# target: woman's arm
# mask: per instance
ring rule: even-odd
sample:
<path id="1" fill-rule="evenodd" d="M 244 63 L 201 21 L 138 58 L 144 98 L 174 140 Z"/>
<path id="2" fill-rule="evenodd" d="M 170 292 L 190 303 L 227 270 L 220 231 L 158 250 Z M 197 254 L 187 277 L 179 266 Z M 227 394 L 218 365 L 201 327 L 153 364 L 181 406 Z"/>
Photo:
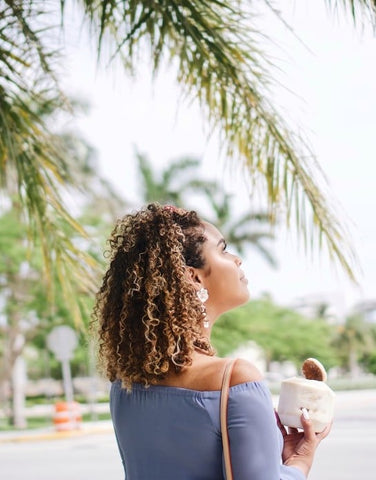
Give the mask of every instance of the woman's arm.
<path id="1" fill-rule="evenodd" d="M 277 427 L 270 394 L 263 382 L 250 382 L 231 387 L 228 405 L 228 428 L 233 475 L 236 480 L 304 480 L 305 476 L 301 470 L 294 465 L 290 466 L 283 466 L 281 459 L 282 439 Z"/>
<path id="2" fill-rule="evenodd" d="M 329 433 L 329 428 L 319 434 L 315 434 L 309 420 L 303 418 L 304 432 L 299 432 L 295 429 L 288 431 L 279 423 L 278 427 L 269 390 L 261 380 L 259 372 L 246 361 L 237 361 L 232 377 L 228 409 L 228 427 L 232 464 L 234 476 L 237 480 L 297 480 L 304 480 L 312 465 L 315 450 L 322 439 Z"/>

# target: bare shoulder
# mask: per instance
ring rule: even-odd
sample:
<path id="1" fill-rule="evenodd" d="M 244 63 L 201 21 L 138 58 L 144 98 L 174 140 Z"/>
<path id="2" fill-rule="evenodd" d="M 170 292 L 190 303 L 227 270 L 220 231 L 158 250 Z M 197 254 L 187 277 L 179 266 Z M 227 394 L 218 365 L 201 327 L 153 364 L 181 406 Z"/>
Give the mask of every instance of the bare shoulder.
<path id="1" fill-rule="evenodd" d="M 255 365 L 246 360 L 238 358 L 235 364 L 232 373 L 231 377 L 230 386 L 234 386 L 242 383 L 260 381 L 264 378 L 261 373 Z"/>
<path id="2" fill-rule="evenodd" d="M 228 361 L 228 358 L 210 357 L 206 355 L 197 355 L 191 366 L 187 368 L 182 372 L 178 374 L 170 374 L 168 378 L 159 383 L 162 385 L 173 386 L 202 391 L 214 391 L 221 390 L 222 382 L 222 378 L 225 366 Z M 232 372 L 230 382 L 230 386 L 234 386 L 242 383 L 258 381 L 263 378 L 259 370 L 249 362 L 243 359 L 237 359 Z"/>

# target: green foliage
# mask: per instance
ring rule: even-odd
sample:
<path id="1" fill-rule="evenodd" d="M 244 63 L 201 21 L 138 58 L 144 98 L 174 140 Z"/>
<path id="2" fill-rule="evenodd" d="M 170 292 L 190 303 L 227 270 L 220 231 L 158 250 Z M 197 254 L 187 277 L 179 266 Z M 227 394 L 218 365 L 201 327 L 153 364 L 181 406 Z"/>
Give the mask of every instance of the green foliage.
<path id="1" fill-rule="evenodd" d="M 94 296 L 82 285 L 75 282 L 69 282 L 69 294 L 62 288 L 63 283 L 56 269 L 50 276 L 50 286 L 46 285 L 43 269 L 43 258 L 37 240 L 33 250 L 29 249 L 27 239 L 28 229 L 20 206 L 14 202 L 7 211 L 2 211 L 0 217 L 0 283 L 2 302 L 1 312 L 6 319 L 0 325 L 0 352 L 2 359 L 0 366 L 0 393 L 6 392 L 6 386 L 10 384 L 15 361 L 24 352 L 24 347 L 34 346 L 40 354 L 27 359 L 31 377 L 50 376 L 61 378 L 61 366 L 46 349 L 46 337 L 53 327 L 59 325 L 68 325 L 80 330 L 80 343 L 71 362 L 73 375 L 88 375 L 89 363 L 86 333 L 93 304 Z M 96 188 L 96 200 L 101 208 L 97 208 L 94 198 L 88 197 L 84 221 L 92 228 L 93 238 L 101 238 L 106 223 L 104 206 L 109 206 L 103 191 L 101 196 Z M 64 224 L 59 227 L 59 234 L 73 242 L 78 240 L 73 229 Z M 97 253 L 98 245 L 93 241 L 88 241 L 80 248 L 93 258 Z M 52 302 L 50 293 L 54 291 L 54 297 Z M 5 395 L 0 401 L 7 402 Z M 21 337 L 26 343 L 18 342 Z M 68 263 L 64 268 L 70 268 Z"/>
<path id="2" fill-rule="evenodd" d="M 27 232 L 19 216 L 13 211 L 9 211 L 0 216 L 0 256 L 1 274 L 15 275 L 19 272 L 20 264 L 27 259 L 27 246 L 25 241 L 27 238 Z"/>
<path id="3" fill-rule="evenodd" d="M 374 375 L 376 375 L 376 353 L 374 350 L 373 352 L 365 353 L 361 358 L 360 362 L 366 370 Z"/>
<path id="4" fill-rule="evenodd" d="M 146 203 L 156 201 L 162 204 L 173 204 L 177 206 L 194 209 L 206 219 L 210 221 L 220 229 L 227 242 L 241 254 L 243 254 L 246 246 L 250 245 L 256 249 L 272 266 L 276 266 L 276 262 L 273 256 L 263 243 L 266 239 L 270 240 L 275 237 L 266 228 L 260 229 L 260 225 L 264 226 L 269 223 L 269 217 L 266 212 L 248 213 L 238 218 L 234 218 L 230 195 L 224 192 L 217 182 L 202 179 L 198 179 L 199 175 L 198 169 L 199 165 L 199 159 L 183 157 L 172 162 L 163 170 L 159 172 L 155 171 L 150 161 L 145 156 L 138 153 L 137 158 L 141 181 L 141 188 L 143 199 Z M 202 201 L 207 201 L 211 210 L 209 218 L 203 214 Z"/>
<path id="5" fill-rule="evenodd" d="M 61 362 L 57 360 L 53 354 L 47 349 L 46 342 L 47 336 L 51 329 L 46 330 L 40 330 L 30 343 L 35 347 L 38 354 L 37 358 L 27 359 L 26 357 L 28 374 L 29 379 L 50 378 L 61 380 L 62 378 L 62 369 Z M 89 352 L 87 342 L 87 338 L 85 334 L 79 332 L 79 342 L 77 347 L 74 352 L 73 357 L 70 361 L 71 373 L 73 378 L 80 376 L 89 376 Z"/>
<path id="6" fill-rule="evenodd" d="M 376 345 L 376 327 L 365 320 L 362 314 L 355 314 L 346 318 L 343 324 L 337 325 L 335 336 L 333 340 L 333 345 L 338 349 L 340 364 L 345 370 L 351 373 L 355 373 L 358 364 L 362 364 L 366 369 L 372 373 L 376 373 L 375 369 L 374 360 Z"/>
<path id="7" fill-rule="evenodd" d="M 93 282 L 94 273 L 98 267 L 94 259 L 83 250 L 78 249 L 74 240 L 78 238 L 85 239 L 87 235 L 81 225 L 71 216 L 63 205 L 60 195 L 62 186 L 74 186 L 78 179 L 69 163 L 76 159 L 72 154 L 72 148 L 68 148 L 67 137 L 53 134 L 47 130 L 45 114 L 50 114 L 51 109 L 60 110 L 65 107 L 61 100 L 49 98 L 47 93 L 31 99 L 27 98 L 22 104 L 23 110 L 19 106 L 20 98 L 14 100 L 0 97 L 0 129 L 2 133 L 0 141 L 0 177 L 2 181 L 2 193 L 7 192 L 12 197 L 12 201 L 23 212 L 23 224 L 28 226 L 23 238 L 34 246 L 33 256 L 37 253 L 43 265 L 42 275 L 48 288 L 53 286 L 52 276 L 57 276 L 60 287 L 67 299 L 73 299 L 72 293 L 77 282 L 82 289 L 94 291 Z M 71 309 L 76 321 L 80 321 L 80 308 L 72 302 Z M 50 301 L 52 301 L 54 292 L 50 289 Z M 4 105 L 7 100 L 12 103 Z"/>
<path id="8" fill-rule="evenodd" d="M 191 157 L 182 157 L 170 163 L 165 169 L 160 172 L 155 171 L 151 162 L 144 154 L 136 153 L 140 177 L 141 191 L 143 201 L 147 203 L 154 202 L 158 202 L 162 204 L 172 204 L 181 207 L 186 207 L 190 204 L 185 199 L 187 193 L 198 192 L 203 191 L 203 184 L 207 186 L 212 182 L 201 182 L 196 180 L 197 176 L 197 169 L 199 165 L 199 160 Z"/>
<path id="9" fill-rule="evenodd" d="M 239 217 L 234 217 L 231 200 L 232 196 L 223 191 L 217 183 L 208 183 L 202 184 L 201 188 L 205 194 L 206 199 L 208 200 L 214 215 L 210 220 L 222 233 L 227 242 L 237 250 L 240 254 L 244 254 L 245 248 L 251 246 L 273 267 L 277 266 L 276 260 L 270 250 L 266 245 L 266 241 L 271 241 L 275 239 L 270 225 L 271 221 L 270 216 L 266 211 L 250 212 L 244 214 Z"/>
<path id="10" fill-rule="evenodd" d="M 284 211 L 287 226 L 295 213 L 297 227 L 307 249 L 316 244 L 320 250 L 325 239 L 330 253 L 353 279 L 355 259 L 344 225 L 339 222 L 329 205 L 326 193 L 320 187 L 322 176 L 304 137 L 294 134 L 274 107 L 268 86 L 272 83 L 272 64 L 261 48 L 268 32 L 258 32 L 253 2 L 195 0 L 151 2 L 147 0 L 117 1 L 80 0 L 83 20 L 88 20 L 91 36 L 97 43 L 99 57 L 105 44 L 109 46 L 113 58 L 120 57 L 126 69 L 133 72 L 149 50 L 153 72 L 168 61 L 175 69 L 177 79 L 185 95 L 199 103 L 209 126 L 209 135 L 214 128 L 219 131 L 229 157 L 246 169 L 253 185 L 259 187 L 270 208 L 270 220 L 275 221 L 277 211 Z M 61 228 L 63 223 L 73 228 L 78 236 L 84 237 L 85 233 L 65 209 L 59 194 L 59 186 L 74 178 L 66 167 L 64 151 L 58 139 L 49 131 L 43 116 L 49 103 L 59 105 L 59 109 L 67 109 L 69 103 L 59 89 L 54 70 L 63 39 L 65 1 L 43 2 L 31 0 L 1 2 L 0 8 L 0 183 L 8 192 L 17 193 L 29 220 L 31 238 L 39 238 L 44 260 L 45 274 L 52 276 L 54 266 L 67 299 L 73 293 L 75 282 L 88 289 L 92 287 L 91 274 L 96 265 L 92 258 L 79 250 Z M 367 0 L 327 1 L 335 10 L 339 5 L 354 16 L 375 24 L 375 1 Z M 264 0 L 264 4 L 279 14 L 269 0 Z M 80 308 L 73 308 L 74 315 L 80 317 Z"/>
<path id="11" fill-rule="evenodd" d="M 291 360 L 299 367 L 306 357 L 316 357 L 328 368 L 337 364 L 336 352 L 331 345 L 331 340 L 333 333 L 332 328 L 322 319 L 311 320 L 292 310 L 273 304 L 269 299 L 253 300 L 244 306 L 223 315 L 215 325 L 212 334 L 212 341 L 220 355 L 225 355 L 232 351 L 248 340 L 254 340 L 265 352 L 267 362 Z"/>
<path id="12" fill-rule="evenodd" d="M 12 208 L 0 216 L 0 274 L 3 278 L 4 286 L 11 287 L 14 295 L 6 299 L 6 310 L 13 309 L 20 311 L 29 312 L 33 311 L 41 322 L 53 323 L 53 319 L 59 318 L 60 322 L 71 323 L 78 321 L 73 308 L 79 308 L 79 317 L 81 322 L 76 324 L 83 326 L 88 319 L 91 295 L 84 288 L 77 290 L 69 298 L 69 303 L 60 287 L 61 283 L 57 272 L 50 279 L 55 287 L 48 286 L 43 275 L 43 261 L 40 250 L 36 248 L 30 250 L 27 240 L 28 228 L 18 208 Z M 54 302 L 52 306 L 50 294 L 52 289 L 54 293 Z M 25 273 L 21 273 L 23 265 L 27 266 Z"/>
<path id="13" fill-rule="evenodd" d="M 217 129 L 220 133 L 227 155 L 245 168 L 253 185 L 260 190 L 270 209 L 270 219 L 275 221 L 277 212 L 285 212 L 285 219 L 288 226 L 293 215 L 306 249 L 316 245 L 320 248 L 325 240 L 332 257 L 337 259 L 348 274 L 353 279 L 354 252 L 348 242 L 349 234 L 336 217 L 320 184 L 322 180 L 321 172 L 306 139 L 301 135 L 295 135 L 273 106 L 269 86 L 273 81 L 269 72 L 272 63 L 261 47 L 266 35 L 255 27 L 255 12 L 248 2 L 188 0 L 181 2 L 168 1 L 159 3 L 142 0 L 130 2 L 110 0 L 103 2 L 85 0 L 84 4 L 97 38 L 99 56 L 105 38 L 113 43 L 113 57 L 120 57 L 126 68 L 135 71 L 140 58 L 149 50 L 154 72 L 158 70 L 163 61 L 167 61 L 176 68 L 178 81 L 187 97 L 198 101 L 208 122 L 210 131 Z M 372 9 L 358 1 L 365 10 L 374 14 Z"/>

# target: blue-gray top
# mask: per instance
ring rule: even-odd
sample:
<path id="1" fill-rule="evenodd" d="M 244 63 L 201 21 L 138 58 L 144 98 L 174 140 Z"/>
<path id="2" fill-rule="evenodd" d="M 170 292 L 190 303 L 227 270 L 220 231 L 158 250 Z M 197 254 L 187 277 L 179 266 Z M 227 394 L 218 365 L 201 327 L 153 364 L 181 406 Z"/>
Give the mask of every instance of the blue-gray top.
<path id="1" fill-rule="evenodd" d="M 220 480 L 225 478 L 223 462 L 219 407 L 220 399 L 220 391 L 199 391 L 167 386 L 151 386 L 147 388 L 138 384 L 134 385 L 130 393 L 121 388 L 120 380 L 112 383 L 110 401 L 111 413 L 119 449 L 124 467 L 126 480 Z M 234 480 L 304 480 L 305 476 L 298 468 L 281 465 L 282 436 L 276 424 L 270 393 L 263 381 L 243 383 L 230 387 L 228 410 L 228 428 Z"/>

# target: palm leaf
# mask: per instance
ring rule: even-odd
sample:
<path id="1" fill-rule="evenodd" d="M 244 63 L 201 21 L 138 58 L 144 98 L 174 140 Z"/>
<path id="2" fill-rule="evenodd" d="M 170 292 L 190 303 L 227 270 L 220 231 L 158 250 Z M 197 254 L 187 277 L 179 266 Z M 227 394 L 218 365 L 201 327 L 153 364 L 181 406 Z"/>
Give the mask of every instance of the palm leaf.
<path id="1" fill-rule="evenodd" d="M 235 247 L 239 253 L 243 255 L 245 250 L 245 246 L 251 246 L 255 249 L 261 254 L 262 258 L 266 259 L 270 266 L 277 268 L 277 262 L 273 254 L 261 243 L 265 240 L 274 240 L 274 235 L 269 232 L 264 232 L 257 230 L 254 231 L 240 232 L 232 228 L 227 231 L 226 237 L 229 243 Z"/>
<path id="2" fill-rule="evenodd" d="M 46 287 L 49 291 L 51 302 L 54 295 L 52 278 L 55 272 L 62 283 L 60 285 L 71 305 L 72 314 L 78 323 L 82 317 L 72 291 L 79 285 L 81 290 L 93 291 L 93 279 L 97 265 L 91 256 L 75 246 L 69 237 L 87 237 L 81 225 L 66 211 L 58 191 L 69 182 L 74 183 L 66 163 L 65 151 L 55 136 L 50 134 L 44 124 L 35 114 L 35 110 L 20 98 L 14 95 L 12 99 L 3 94 L 0 99 L 0 129 L 3 133 L 0 139 L 1 177 L 2 187 L 12 194 L 18 194 L 18 200 L 22 205 L 28 219 L 30 244 L 38 245 L 41 249 L 44 261 L 44 268 Z M 35 99 L 38 105 L 42 106 L 43 101 L 41 97 Z"/>
<path id="3" fill-rule="evenodd" d="M 70 302 L 73 315 L 77 323 L 82 318 L 76 300 L 77 296 L 71 294 L 73 289 L 91 289 L 96 265 L 91 256 L 83 252 L 71 241 L 70 237 L 86 237 L 83 228 L 73 219 L 64 206 L 60 194 L 61 187 L 68 183 L 73 184 L 74 180 L 67 165 L 66 153 L 58 137 L 51 134 L 43 120 L 43 115 L 48 111 L 68 108 L 68 103 L 59 88 L 53 70 L 54 63 L 57 59 L 56 52 L 45 46 L 41 39 L 48 39 L 46 27 L 41 27 L 47 10 L 45 2 L 28 1 L 3 1 L 0 7 L 0 180 L 2 189 L 22 206 L 29 223 L 29 242 L 42 251 L 44 262 L 45 282 L 52 301 L 54 295 L 52 278 L 56 274 L 60 279 L 61 287 L 67 294 L 66 300 Z"/>
<path id="4" fill-rule="evenodd" d="M 189 170 L 196 169 L 199 165 L 199 160 L 195 158 L 187 157 L 183 157 L 171 163 L 167 169 L 163 173 L 163 177 L 162 181 L 167 184 L 171 184 L 174 179 L 180 175 L 185 173 Z"/>
<path id="5" fill-rule="evenodd" d="M 344 10 L 346 12 L 350 13 L 352 17 L 355 24 L 365 24 L 363 23 L 371 24 L 375 29 L 376 23 L 376 0 L 326 0 L 327 4 L 334 13 Z"/>
<path id="6" fill-rule="evenodd" d="M 271 221 L 275 221 L 281 210 L 286 212 L 285 219 L 288 226 L 291 221 L 291 214 L 294 209 L 297 228 L 306 249 L 317 247 L 321 249 L 325 240 L 331 257 L 339 262 L 351 278 L 355 279 L 354 269 L 357 261 L 350 242 L 344 219 L 339 219 L 322 187 L 323 175 L 306 140 L 292 133 L 269 100 L 270 65 L 260 46 L 264 36 L 251 27 L 254 23 L 249 8 L 243 2 L 191 0 L 152 2 L 146 1 L 114 1 L 98 2 L 82 0 L 92 21 L 92 26 L 97 29 L 99 53 L 105 37 L 116 39 L 114 55 L 119 54 L 126 59 L 126 66 L 132 69 L 147 47 L 150 51 L 155 73 L 162 61 L 169 61 L 177 70 L 177 77 L 187 98 L 199 101 L 212 129 L 221 132 L 222 140 L 228 156 L 244 167 L 249 174 L 249 182 L 265 191 Z M 368 2 L 358 2 L 362 11 L 374 12 Z"/>
<path id="7" fill-rule="evenodd" d="M 235 229 L 239 229 L 242 227 L 246 227 L 251 223 L 255 222 L 260 223 L 269 223 L 270 221 L 270 216 L 267 212 L 263 212 L 261 211 L 259 212 L 254 212 L 256 213 L 251 212 L 244 215 L 238 219 L 237 219 L 235 223 L 232 224 L 231 228 L 235 230 Z"/>
<path id="8" fill-rule="evenodd" d="M 150 162 L 146 156 L 136 151 L 136 156 L 138 163 L 138 169 L 141 175 L 141 183 L 142 193 L 145 201 L 147 202 L 160 200 L 160 185 L 153 170 L 152 166 Z"/>
<path id="9" fill-rule="evenodd" d="M 275 219 L 280 206 L 284 207 L 288 224 L 295 209 L 298 228 L 308 249 L 316 242 L 320 248 L 324 239 L 330 252 L 353 278 L 354 256 L 350 245 L 346 242 L 347 234 L 344 224 L 330 206 L 322 188 L 322 175 L 304 138 L 292 134 L 269 102 L 267 85 L 270 81 L 270 65 L 260 47 L 264 36 L 252 28 L 251 5 L 245 2 L 233 2 L 229 0 L 162 0 L 158 2 L 130 0 L 81 0 L 85 18 L 89 19 L 98 39 L 98 57 L 104 44 L 108 41 L 114 45 L 113 56 L 119 56 L 128 69 L 134 70 L 141 55 L 149 48 L 155 73 L 163 62 L 169 61 L 177 71 L 177 77 L 188 99 L 198 99 L 211 127 L 220 131 L 229 156 L 245 167 L 249 174 L 250 183 L 266 189 L 271 218 Z M 36 84 L 59 92 L 53 69 L 56 58 L 55 51 L 44 44 L 46 29 L 42 22 L 48 26 L 51 16 L 44 20 L 47 9 L 55 4 L 31 0 L 17 1 L 5 0 L 0 6 L 0 98 L 2 102 L 0 111 L 1 133 L 0 164 L 0 181 L 9 187 L 9 181 L 17 171 L 19 192 L 29 215 L 37 215 L 40 232 L 44 236 L 45 223 L 43 217 L 46 208 L 42 192 L 46 194 L 48 208 L 57 210 L 58 214 L 74 227 L 79 228 L 66 213 L 56 193 L 56 183 L 63 183 L 68 172 L 54 154 L 60 150 L 51 146 L 51 137 L 36 115 L 23 106 L 20 99 L 28 95 L 34 102 L 38 95 Z M 349 11 L 354 18 L 375 23 L 375 0 L 326 0 L 334 13 L 339 8 Z M 25 166 L 32 153 L 41 157 L 38 161 L 34 161 L 32 181 L 20 178 L 29 170 Z M 22 126 L 35 121 L 34 134 L 22 138 Z M 17 121 L 8 106 L 17 104 L 21 125 L 14 131 Z M 63 18 L 65 1 L 61 0 L 55 3 Z M 27 149 L 22 162 L 18 156 L 26 143 Z M 271 0 L 263 0 L 270 6 Z"/>

